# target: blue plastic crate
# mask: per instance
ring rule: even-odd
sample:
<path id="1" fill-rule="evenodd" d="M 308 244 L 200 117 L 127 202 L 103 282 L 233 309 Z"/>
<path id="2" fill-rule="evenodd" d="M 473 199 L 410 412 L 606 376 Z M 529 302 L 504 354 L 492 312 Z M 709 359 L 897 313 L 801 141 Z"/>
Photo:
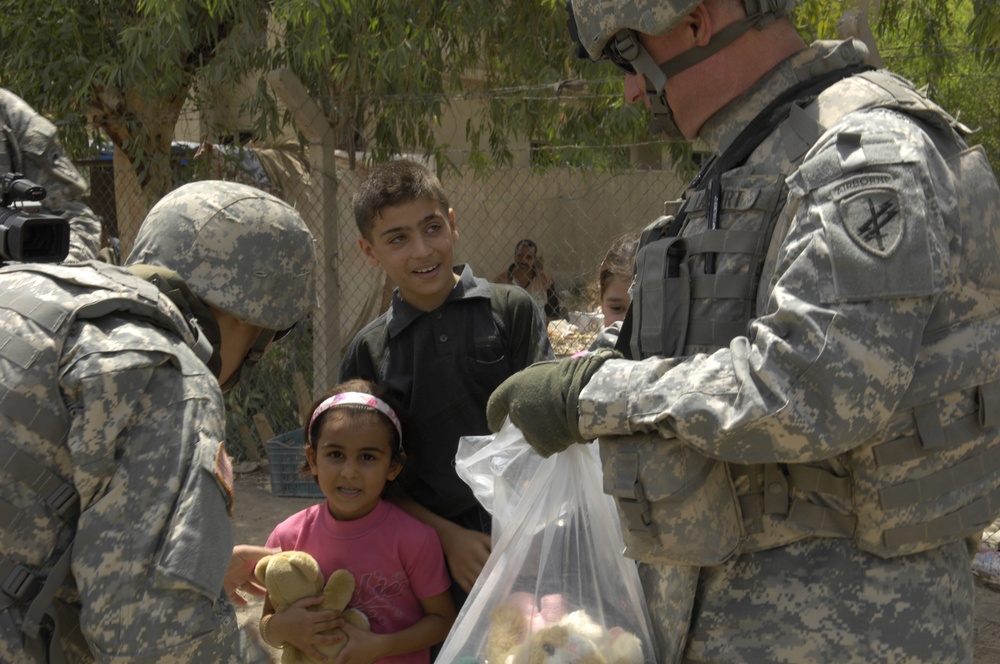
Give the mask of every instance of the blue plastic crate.
<path id="1" fill-rule="evenodd" d="M 300 428 L 280 435 L 266 442 L 265 446 L 270 469 L 270 491 L 272 495 L 279 496 L 319 498 L 324 497 L 319 487 L 311 477 L 300 476 L 300 466 L 305 461 L 304 438 L 304 430 Z"/>

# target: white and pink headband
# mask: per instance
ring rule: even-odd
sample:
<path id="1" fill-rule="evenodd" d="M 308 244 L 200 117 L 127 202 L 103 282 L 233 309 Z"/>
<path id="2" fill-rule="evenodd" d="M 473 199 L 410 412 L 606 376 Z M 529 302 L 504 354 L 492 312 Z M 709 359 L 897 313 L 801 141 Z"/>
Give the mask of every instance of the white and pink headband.
<path id="1" fill-rule="evenodd" d="M 333 407 L 343 405 L 357 405 L 374 409 L 386 416 L 391 422 L 395 428 L 399 437 L 399 446 L 402 451 L 402 431 L 400 421 L 393 409 L 384 401 L 373 395 L 360 392 L 345 392 L 331 396 L 320 403 L 313 412 L 309 422 L 308 431 L 312 431 L 313 424 L 320 415 Z"/>

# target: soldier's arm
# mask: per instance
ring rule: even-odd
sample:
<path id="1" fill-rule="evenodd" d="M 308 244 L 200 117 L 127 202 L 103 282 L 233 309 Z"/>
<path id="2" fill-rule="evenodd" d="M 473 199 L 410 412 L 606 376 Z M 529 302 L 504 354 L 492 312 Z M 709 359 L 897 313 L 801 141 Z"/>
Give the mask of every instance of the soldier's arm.
<path id="1" fill-rule="evenodd" d="M 654 358 L 640 362 L 613 360 L 605 363 L 582 392 L 580 400 L 580 432 L 592 436 L 657 431 L 666 436 L 676 436 L 711 457 L 738 463 L 803 462 L 836 456 L 872 436 L 894 411 L 909 387 L 921 339 L 935 301 L 946 283 L 948 233 L 930 188 L 944 162 L 911 122 L 902 118 L 880 117 L 878 127 L 869 127 L 867 135 L 884 145 L 910 145 L 927 152 L 921 159 L 887 159 L 854 170 L 836 182 L 821 180 L 845 154 L 834 135 L 795 176 L 785 213 L 793 215 L 781 251 L 766 312 L 752 323 L 749 336 L 735 338 L 728 348 L 711 354 L 668 360 Z M 878 250 L 878 235 L 864 229 L 880 228 L 889 251 Z"/>
<path id="2" fill-rule="evenodd" d="M 226 598 L 223 582 L 233 551 L 230 519 L 232 476 L 223 448 L 224 420 L 221 395 L 214 377 L 177 340 L 145 324 L 107 317 L 81 325 L 79 334 L 70 340 L 61 382 L 72 422 L 67 441 L 75 483 L 81 497 L 81 513 L 73 549 L 72 570 L 81 601 L 80 626 L 92 649 L 105 657 L 132 662 L 151 652 L 166 653 L 185 661 L 229 661 L 241 646 L 233 608 Z"/>

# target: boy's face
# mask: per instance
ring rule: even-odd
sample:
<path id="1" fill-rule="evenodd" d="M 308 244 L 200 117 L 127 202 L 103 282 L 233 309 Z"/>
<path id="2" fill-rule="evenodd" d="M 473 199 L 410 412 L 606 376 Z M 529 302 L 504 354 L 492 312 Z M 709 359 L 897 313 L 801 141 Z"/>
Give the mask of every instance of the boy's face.
<path id="1" fill-rule="evenodd" d="M 446 215 L 433 199 L 419 198 L 399 205 L 387 207 L 374 219 L 371 240 L 359 237 L 359 246 L 370 265 L 382 268 L 399 288 L 402 299 L 412 306 L 425 311 L 433 310 L 445 301 L 458 279 L 453 271 L 454 243 L 458 239 L 453 210 L 448 210 Z"/>

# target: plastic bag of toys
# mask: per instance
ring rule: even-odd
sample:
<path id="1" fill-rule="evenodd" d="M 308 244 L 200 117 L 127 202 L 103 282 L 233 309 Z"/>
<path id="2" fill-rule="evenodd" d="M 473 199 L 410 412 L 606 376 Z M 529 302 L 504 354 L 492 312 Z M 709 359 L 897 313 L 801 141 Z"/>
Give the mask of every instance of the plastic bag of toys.
<path id="1" fill-rule="evenodd" d="M 460 664 L 545 664 L 549 662 L 571 662 L 579 664 L 642 664 L 657 660 L 650 622 L 634 562 L 622 556 L 624 546 L 613 502 L 603 493 L 600 463 L 595 445 L 575 445 L 546 459 L 536 456 L 530 479 L 521 478 L 508 499 L 509 514 L 482 574 L 467 599 L 436 661 Z M 504 443 L 510 449 L 526 446 L 517 428 L 507 423 L 502 431 L 517 433 Z"/>

